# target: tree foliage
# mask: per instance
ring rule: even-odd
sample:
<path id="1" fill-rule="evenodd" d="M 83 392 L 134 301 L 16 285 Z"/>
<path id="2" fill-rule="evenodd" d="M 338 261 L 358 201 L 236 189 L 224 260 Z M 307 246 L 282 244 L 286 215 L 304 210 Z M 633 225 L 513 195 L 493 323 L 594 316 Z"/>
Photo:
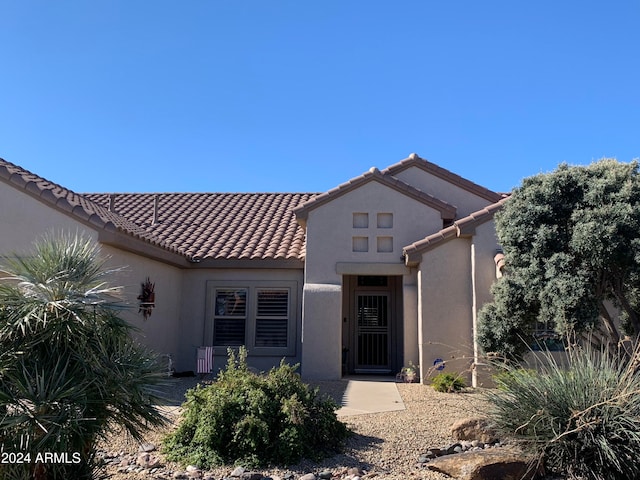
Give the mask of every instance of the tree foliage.
<path id="1" fill-rule="evenodd" d="M 155 406 L 159 403 L 153 387 L 161 380 L 161 371 L 156 362 L 156 356 L 134 341 L 131 336 L 132 329 L 119 315 L 123 308 L 118 289 L 107 285 L 108 273 L 95 242 L 80 237 L 51 235 L 36 243 L 33 255 L 8 259 L 0 274 L 0 445 L 7 454 L 20 454 L 23 462 L 8 462 L 0 465 L 0 478 L 41 480 L 45 479 L 92 478 L 96 475 L 95 444 L 114 424 L 121 425 L 136 439 L 145 428 L 163 423 L 163 418 Z M 65 461 L 38 462 L 43 453 L 62 455 Z"/>
<path id="2" fill-rule="evenodd" d="M 496 216 L 496 231 L 505 255 L 507 274 L 493 285 L 494 301 L 484 306 L 479 315 L 479 339 L 485 350 L 518 357 L 527 347 L 523 339 L 529 338 L 536 322 L 544 323 L 561 335 L 578 333 L 598 327 L 613 342 L 619 342 L 621 332 L 606 307 L 607 301 L 619 309 L 625 332 L 636 337 L 640 331 L 640 181 L 637 162 L 623 163 L 604 158 L 587 166 L 560 165 L 556 171 L 527 178 Z"/>

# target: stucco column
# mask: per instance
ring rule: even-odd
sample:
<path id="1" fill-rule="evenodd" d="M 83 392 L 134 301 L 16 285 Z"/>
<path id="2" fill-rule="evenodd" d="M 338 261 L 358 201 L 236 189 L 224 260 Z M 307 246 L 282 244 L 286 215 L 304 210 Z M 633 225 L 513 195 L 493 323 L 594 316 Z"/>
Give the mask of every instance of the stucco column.
<path id="1" fill-rule="evenodd" d="M 306 379 L 336 380 L 341 378 L 342 372 L 342 334 L 341 330 L 342 290 L 341 285 L 327 284 L 305 284 L 303 292 L 302 343 L 302 354 L 301 375 Z"/>
<path id="2" fill-rule="evenodd" d="M 411 362 L 417 365 L 419 364 L 419 334 L 418 332 L 420 323 L 419 319 L 418 298 L 418 286 L 415 283 L 403 285 L 403 314 L 404 318 L 403 331 L 403 357 L 404 366 L 406 366 Z"/>

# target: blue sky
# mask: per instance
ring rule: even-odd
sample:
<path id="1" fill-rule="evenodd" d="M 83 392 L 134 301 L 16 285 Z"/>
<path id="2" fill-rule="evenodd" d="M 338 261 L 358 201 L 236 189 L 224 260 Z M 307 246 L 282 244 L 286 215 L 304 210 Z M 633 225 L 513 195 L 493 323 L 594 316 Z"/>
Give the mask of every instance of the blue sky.
<path id="1" fill-rule="evenodd" d="M 525 176 L 553 170 L 559 163 L 584 164 L 606 156 L 627 162 L 640 156 L 640 2 L 628 1 L 413 1 L 146 0 L 18 1 L 0 0 L 0 156 L 77 192 L 262 191 L 325 191 L 375 166 L 383 168 L 415 153 L 493 190 L 506 191 L 519 184 Z"/>

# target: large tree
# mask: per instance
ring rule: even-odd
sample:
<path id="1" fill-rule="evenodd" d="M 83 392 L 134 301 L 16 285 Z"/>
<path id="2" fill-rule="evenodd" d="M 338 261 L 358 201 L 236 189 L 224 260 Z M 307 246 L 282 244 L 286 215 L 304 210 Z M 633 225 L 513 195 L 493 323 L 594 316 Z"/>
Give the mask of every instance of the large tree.
<path id="1" fill-rule="evenodd" d="M 547 325 L 560 335 L 575 334 L 595 329 L 603 333 L 607 340 L 616 344 L 624 333 L 636 338 L 640 332 L 640 178 L 637 162 L 624 163 L 605 158 L 588 166 L 560 165 L 555 172 L 528 177 L 513 193 L 510 199 L 496 216 L 496 231 L 506 259 L 506 274 L 493 285 L 494 300 L 482 308 L 479 318 L 479 340 L 486 351 L 517 357 L 525 351 L 536 322 Z M 612 309 L 620 312 L 619 323 L 612 313 Z"/>
<path id="2" fill-rule="evenodd" d="M 38 242 L 32 254 L 8 259 L 0 270 L 0 445 L 5 455 L 0 466 L 0 478 L 39 480 L 93 478 L 98 465 L 95 458 L 96 442 L 115 425 L 123 426 L 134 438 L 142 439 L 141 434 L 148 426 L 163 424 L 164 418 L 156 406 L 160 400 L 154 387 L 161 381 L 161 372 L 155 355 L 132 339 L 132 328 L 119 316 L 124 306 L 117 292 L 121 289 L 107 285 L 109 273 L 95 243 L 78 237 L 51 235 Z M 42 456 L 56 454 L 55 460 Z"/>

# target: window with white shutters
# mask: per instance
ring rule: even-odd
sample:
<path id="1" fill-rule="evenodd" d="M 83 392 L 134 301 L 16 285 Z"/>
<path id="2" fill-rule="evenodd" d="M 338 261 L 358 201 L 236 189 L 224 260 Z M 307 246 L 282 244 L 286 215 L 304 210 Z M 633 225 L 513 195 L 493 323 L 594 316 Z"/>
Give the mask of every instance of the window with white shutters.
<path id="1" fill-rule="evenodd" d="M 207 323 L 205 327 L 205 338 L 209 338 L 210 345 L 218 347 L 231 347 L 246 346 L 250 355 L 279 356 L 295 355 L 296 351 L 297 330 L 299 326 L 300 307 L 297 302 L 299 282 L 286 280 L 280 281 L 256 281 L 246 280 L 241 282 L 222 280 L 212 280 L 207 283 Z"/>
<path id="2" fill-rule="evenodd" d="M 289 303 L 289 294 L 288 289 L 257 289 L 257 309 L 255 327 L 255 347 L 286 347 L 288 339 Z"/>

